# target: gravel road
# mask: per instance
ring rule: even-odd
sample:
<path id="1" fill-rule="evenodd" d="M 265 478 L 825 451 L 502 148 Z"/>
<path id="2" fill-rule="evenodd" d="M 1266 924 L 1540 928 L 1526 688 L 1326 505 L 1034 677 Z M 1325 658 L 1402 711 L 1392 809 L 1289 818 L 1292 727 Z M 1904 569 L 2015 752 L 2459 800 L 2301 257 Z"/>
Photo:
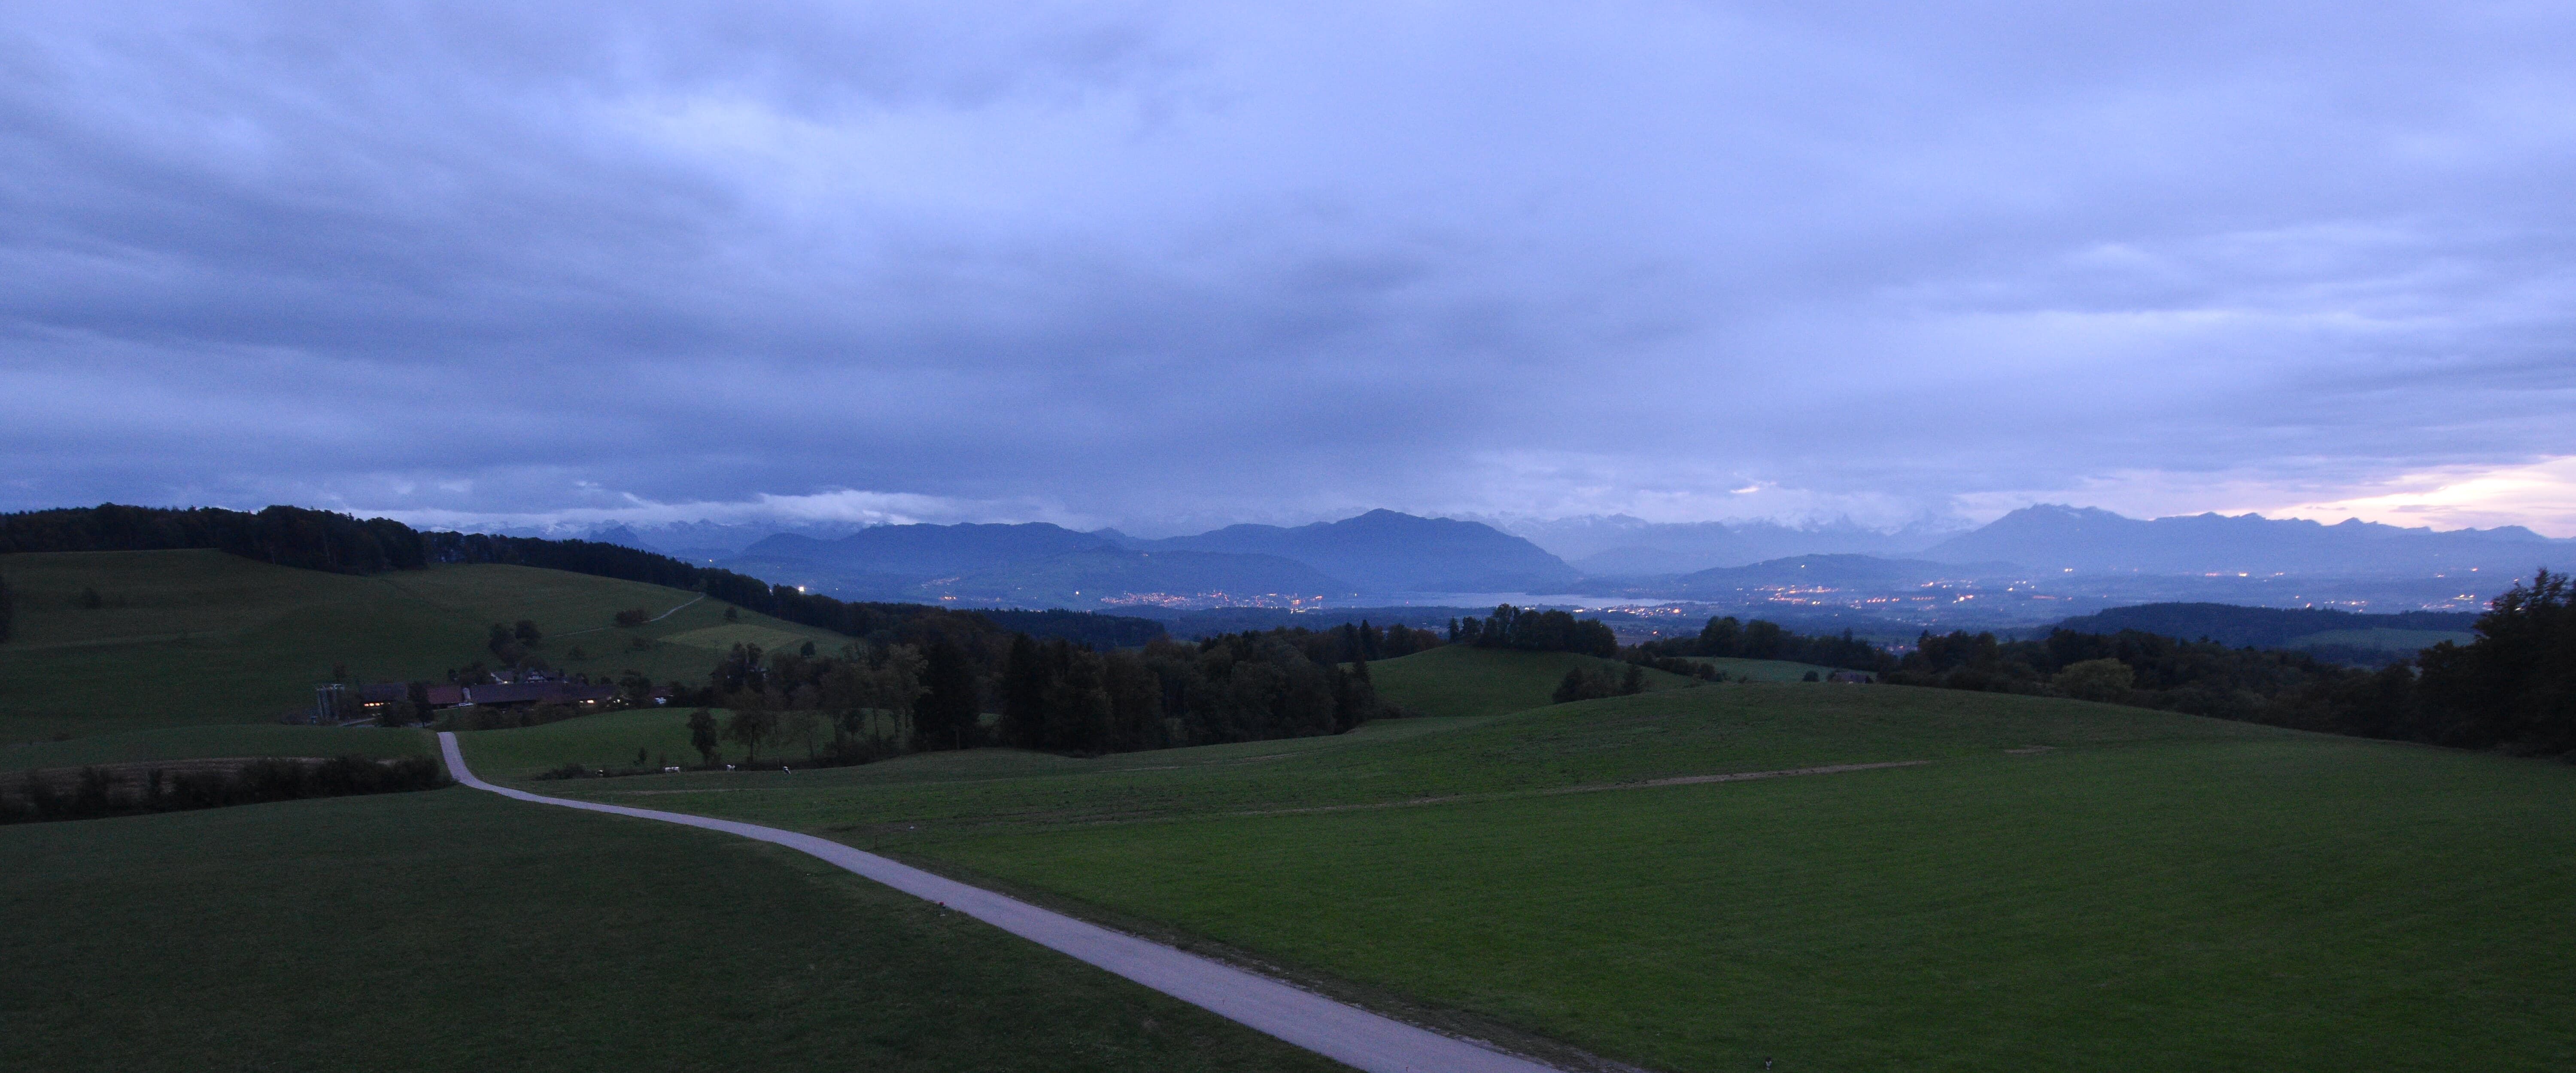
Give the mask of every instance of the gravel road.
<path id="1" fill-rule="evenodd" d="M 727 820 L 543 796 L 489 784 L 469 772 L 452 732 L 438 735 L 448 768 L 466 786 L 525 801 L 686 825 L 764 841 L 804 852 L 864 877 L 943 906 L 1283 1040 L 1371 1073 L 1555 1073 L 1551 1067 L 1387 1018 L 1251 972 L 1056 913 L 818 837 Z"/>

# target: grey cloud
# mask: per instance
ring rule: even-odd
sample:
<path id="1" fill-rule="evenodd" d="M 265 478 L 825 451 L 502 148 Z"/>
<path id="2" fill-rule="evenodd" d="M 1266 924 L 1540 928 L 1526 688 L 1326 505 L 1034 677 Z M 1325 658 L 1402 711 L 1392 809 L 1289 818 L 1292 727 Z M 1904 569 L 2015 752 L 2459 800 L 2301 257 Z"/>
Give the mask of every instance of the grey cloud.
<path id="1" fill-rule="evenodd" d="M 0 35 L 0 455 L 0 506 L 278 496 L 368 509 L 521 512 L 868 489 L 1118 521 L 1285 519 L 1375 505 L 1459 511 L 1735 510 L 1749 482 L 1787 490 L 1764 501 L 1936 514 L 1995 493 L 2084 488 L 2119 472 L 2226 473 L 2308 490 L 2430 465 L 2502 464 L 2570 452 L 2569 233 L 2573 19 L 2541 7 L 2490 6 L 1594 5 L 1237 8 L 1213 5 L 440 5 L 426 9 L 220 2 L 188 5 L 33 5 Z"/>

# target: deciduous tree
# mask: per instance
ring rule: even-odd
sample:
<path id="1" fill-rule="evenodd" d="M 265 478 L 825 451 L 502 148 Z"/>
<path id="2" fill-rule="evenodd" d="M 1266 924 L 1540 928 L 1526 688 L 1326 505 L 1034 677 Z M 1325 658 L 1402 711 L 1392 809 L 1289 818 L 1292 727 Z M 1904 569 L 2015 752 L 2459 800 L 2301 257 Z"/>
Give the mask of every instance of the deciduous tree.
<path id="1" fill-rule="evenodd" d="M 703 763 L 710 766 L 716 764 L 721 745 L 721 740 L 716 723 L 710 711 L 704 708 L 693 711 L 689 716 L 687 722 L 693 749 L 701 754 Z"/>
<path id="2" fill-rule="evenodd" d="M 756 761 L 757 749 L 773 737 L 779 725 L 778 714 L 763 708 L 737 709 L 727 722 L 725 732 L 727 738 L 746 747 L 745 763 Z"/>

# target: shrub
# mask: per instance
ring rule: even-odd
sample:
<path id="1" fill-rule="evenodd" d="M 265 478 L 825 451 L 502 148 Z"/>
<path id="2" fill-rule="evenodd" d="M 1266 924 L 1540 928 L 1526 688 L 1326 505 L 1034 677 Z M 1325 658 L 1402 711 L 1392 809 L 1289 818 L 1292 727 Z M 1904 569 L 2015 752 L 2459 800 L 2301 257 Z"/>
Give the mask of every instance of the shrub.
<path id="1" fill-rule="evenodd" d="M 2118 658 L 2100 658 L 2072 663 L 2059 670 L 2050 680 L 2051 685 L 2066 696 L 2093 701 L 2116 702 L 2125 698 L 2135 685 L 2135 671 Z"/>

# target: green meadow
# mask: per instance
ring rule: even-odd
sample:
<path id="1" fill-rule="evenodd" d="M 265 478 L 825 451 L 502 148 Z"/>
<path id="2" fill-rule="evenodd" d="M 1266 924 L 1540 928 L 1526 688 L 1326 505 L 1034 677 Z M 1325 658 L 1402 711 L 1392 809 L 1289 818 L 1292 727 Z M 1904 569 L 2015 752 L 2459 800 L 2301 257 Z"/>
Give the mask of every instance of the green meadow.
<path id="1" fill-rule="evenodd" d="M 434 739 L 425 731 L 405 728 L 289 726 L 266 723 L 174 727 L 96 735 L 66 740 L 0 745 L 0 771 L 220 757 L 326 757 L 353 755 L 386 758 L 436 754 Z"/>
<path id="2" fill-rule="evenodd" d="M 494 660 L 485 647 L 488 625 L 532 619 L 546 636 L 536 653 L 561 669 L 613 676 L 633 670 L 658 680 L 700 681 L 734 639 L 806 639 L 831 649 L 847 638 L 750 613 L 727 623 L 724 605 L 669 588 L 541 569 L 494 565 L 449 566 L 360 577 L 273 566 L 214 551 L 13 554 L 0 564 L 17 596 L 17 637 L 0 648 L 0 743 L 158 727 L 265 721 L 312 704 L 312 687 L 341 668 L 358 681 L 444 680 L 447 670 Z M 614 628 L 615 612 L 638 607 L 669 617 L 638 629 Z"/>
<path id="3" fill-rule="evenodd" d="M 1516 714 L 1382 720 L 1343 735 L 1079 758 L 997 749 L 925 754 L 869 765 L 794 772 L 750 770 L 547 783 L 550 792 L 610 800 L 639 791 L 678 809 L 801 827 L 880 831 L 920 826 L 1053 827 L 1098 822 L 1480 798 L 1834 764 L 1898 762 L 2000 754 L 2007 750 L 2177 741 L 2272 740 L 2296 736 L 2273 728 L 2074 701 L 1929 690 L 1811 684 L 1725 683 L 1527 710 Z M 592 717 L 525 731 L 486 731 L 459 735 L 469 763 L 531 773 L 592 756 L 632 758 L 631 735 Z M 558 749 L 525 751 L 510 744 L 535 731 L 552 731 Z M 657 713 L 675 727 L 679 712 Z"/>
<path id="4" fill-rule="evenodd" d="M 1724 673 L 1730 680 L 1748 680 L 1766 682 L 1802 682 L 1809 673 L 1821 679 L 1829 679 L 1838 668 L 1792 661 L 1754 659 L 1727 657 L 1693 657 L 1690 661 L 1709 666 Z"/>
<path id="5" fill-rule="evenodd" d="M 1359 811 L 1214 818 L 923 839 L 909 853 L 1425 1005 L 1452 1008 L 1653 1069 L 1751 1069 L 1767 1056 L 1812 1069 L 2565 1069 L 2576 1063 L 2576 981 L 2564 916 L 2576 893 L 2576 776 L 2555 766 L 2376 746 L 2281 741 L 2158 745 L 1953 760 L 1918 768 Z"/>
<path id="6" fill-rule="evenodd" d="M 1280 969 L 1322 988 L 1477 1032 L 1550 1040 L 1653 1069 L 1851 1069 L 2566 1068 L 2576 1061 L 2576 1033 L 2558 1013 L 2576 1001 L 2575 941 L 2560 924 L 2576 887 L 2576 767 L 2355 740 L 2077 701 L 1872 686 L 1727 683 L 1487 716 L 1382 722 L 1345 736 L 1081 760 L 990 750 L 815 772 L 746 772 L 544 784 L 552 792 L 767 822 L 822 833 L 1153 935 Z M 1918 765 L 1728 782 L 1696 777 L 1905 761 Z"/>
<path id="7" fill-rule="evenodd" d="M 0 1070 L 691 1070 L 736 1068 L 914 1070 L 1319 1070 L 1335 1065 L 965 918 L 776 847 L 670 825 L 571 812 L 457 788 L 138 817 L 0 827 L 0 1008 Z"/>
<path id="8" fill-rule="evenodd" d="M 692 762 L 685 711 L 645 709 L 458 735 L 478 773 L 546 793 L 707 814 L 818 833 L 1222 957 L 1414 1019 L 1550 1054 L 1578 1052 L 1658 1070 L 2576 1069 L 2576 766 L 2294 732 L 2076 700 L 1803 682 L 1804 664 L 1728 660 L 1726 684 L 1652 674 L 1646 693 L 1566 705 L 1548 702 L 1567 669 L 1620 665 L 1569 655 L 1447 648 L 1369 665 L 1388 698 L 1423 717 L 1381 720 L 1344 735 L 1080 758 L 987 748 L 788 773 L 744 770 L 538 781 L 550 769 Z M 461 789 L 0 829 L 0 1068 L 1329 1068 L 1288 1048 L 789 853 L 690 830 L 529 806 Z M 0 748 L 0 766 L 68 766 L 189 755 L 400 755 L 429 747 L 425 733 L 81 717 L 115 733 Z M 246 647 L 263 629 L 344 653 L 274 657 L 300 693 L 297 661 L 404 647 L 364 614 L 396 615 L 376 581 L 293 572 L 304 592 L 172 602 L 173 620 Z M 696 674 L 733 642 L 777 647 L 809 633 L 693 606 L 640 632 L 667 665 Z M 135 661 L 166 641 L 79 616 L 133 608 L 54 608 L 35 620 L 55 647 L 0 654 L 13 697 L 27 669 L 85 643 Z M 454 570 L 408 577 L 407 594 L 434 592 L 475 656 L 511 577 Z M 551 579 L 515 605 L 548 611 L 549 653 L 582 621 L 633 605 L 628 592 Z M 208 584 L 233 564 L 180 564 Z"/>
<path id="9" fill-rule="evenodd" d="M 1437 648 L 1398 659 L 1370 662 L 1371 678 L 1381 698 L 1411 712 L 1435 716 L 1497 715 L 1547 705 L 1569 669 L 1619 676 L 1627 667 L 1619 661 L 1571 653 L 1530 653 L 1459 645 Z M 1681 688 L 1693 680 L 1661 671 L 1646 672 L 1648 690 Z"/>

